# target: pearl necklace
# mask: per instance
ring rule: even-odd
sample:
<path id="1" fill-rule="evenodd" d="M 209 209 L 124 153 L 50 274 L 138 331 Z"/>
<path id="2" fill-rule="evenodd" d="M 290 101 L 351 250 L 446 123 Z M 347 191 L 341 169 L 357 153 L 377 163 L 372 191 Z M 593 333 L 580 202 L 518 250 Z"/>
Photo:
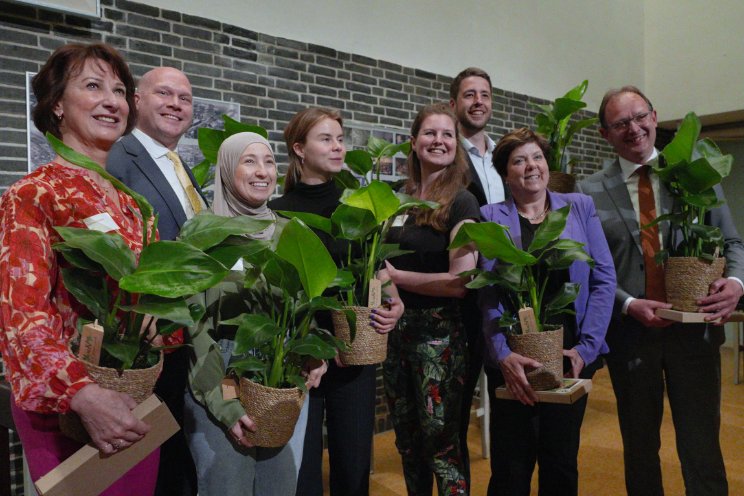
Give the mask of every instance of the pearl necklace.
<path id="1" fill-rule="evenodd" d="M 529 221 L 533 221 L 538 220 L 542 218 L 546 215 L 549 210 L 549 205 L 547 205 L 544 210 L 540 213 L 532 217 L 528 217 L 518 210 L 517 211 L 519 216 Z"/>

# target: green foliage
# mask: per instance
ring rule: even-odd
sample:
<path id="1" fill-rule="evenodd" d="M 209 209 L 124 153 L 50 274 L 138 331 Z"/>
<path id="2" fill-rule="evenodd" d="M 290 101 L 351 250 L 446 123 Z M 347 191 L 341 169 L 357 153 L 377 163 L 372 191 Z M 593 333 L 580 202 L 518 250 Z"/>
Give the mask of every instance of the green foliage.
<path id="1" fill-rule="evenodd" d="M 299 219 L 292 219 L 281 229 L 277 229 L 273 243 L 260 243 L 259 248 L 244 256 L 245 270 L 244 289 L 242 293 L 244 305 L 250 312 L 221 323 L 237 326 L 235 353 L 242 356 L 229 367 L 239 376 L 245 376 L 268 387 L 288 387 L 295 386 L 305 389 L 304 380 L 301 375 L 302 366 L 309 357 L 320 360 L 334 358 L 337 348 L 345 346 L 329 332 L 316 326 L 313 317 L 318 310 L 341 309 L 341 304 L 334 298 L 323 297 L 322 293 L 338 280 L 336 267 L 329 253 L 315 233 Z"/>
<path id="2" fill-rule="evenodd" d="M 664 221 L 669 221 L 672 232 L 672 250 L 664 250 L 657 255 L 657 261 L 663 261 L 668 255 L 698 257 L 711 260 L 724 249 L 724 240 L 719 228 L 704 224 L 706 212 L 723 204 L 717 197 L 713 188 L 729 175 L 733 162 L 733 156 L 722 154 L 714 142 L 708 139 L 699 139 L 701 124 L 695 113 L 691 112 L 686 115 L 673 139 L 661 152 L 657 162 L 652 168 L 666 186 L 675 200 L 675 211 L 660 216 L 645 228 L 652 226 Z M 677 239 L 678 232 L 682 239 Z"/>
<path id="3" fill-rule="evenodd" d="M 219 250 L 219 244 L 230 235 L 260 231 L 266 227 L 266 222 L 226 222 L 223 218 L 208 214 L 197 215 L 183 226 L 184 239 L 177 241 L 155 241 L 155 223 L 150 223 L 152 208 L 144 197 L 135 193 L 113 177 L 89 158 L 74 151 L 49 134 L 49 141 L 56 152 L 71 163 L 96 172 L 113 183 L 115 187 L 133 197 L 143 217 L 142 248 L 139 259 L 118 233 L 106 233 L 85 229 L 59 226 L 55 228 L 63 240 L 52 247 L 71 265 L 61 271 L 66 289 L 83 305 L 104 329 L 103 349 L 100 365 L 119 369 L 140 368 L 152 365 L 159 358 L 159 349 L 151 345 L 155 334 L 168 335 L 180 327 L 191 325 L 205 312 L 199 305 L 187 305 L 187 298 L 216 284 L 228 273 L 228 267 L 202 250 Z M 156 332 L 148 334 L 142 330 L 151 326 L 156 318 Z"/>
<path id="4" fill-rule="evenodd" d="M 547 105 L 532 104 L 536 108 L 543 111 L 536 116 L 537 132 L 543 135 L 549 140 L 551 151 L 548 160 L 549 170 L 570 173 L 576 161 L 575 159 L 567 160 L 565 152 L 572 141 L 576 133 L 587 127 L 594 125 L 599 120 L 595 117 L 571 122 L 572 115 L 586 107 L 586 103 L 582 99 L 588 86 L 588 79 L 570 90 L 566 94 Z"/>
<path id="5" fill-rule="evenodd" d="M 192 168 L 192 172 L 201 188 L 207 186 L 214 178 L 213 168 L 217 163 L 218 151 L 223 141 L 231 135 L 243 132 L 254 132 L 268 139 L 268 132 L 263 127 L 255 125 L 251 125 L 239 122 L 225 114 L 222 117 L 224 124 L 224 130 L 213 129 L 209 128 L 198 128 L 197 133 L 198 143 L 201 151 L 205 158 L 200 164 Z"/>
<path id="6" fill-rule="evenodd" d="M 577 298 L 579 285 L 575 283 L 566 283 L 556 295 L 545 295 L 551 272 L 566 269 L 575 261 L 583 261 L 594 267 L 594 262 L 585 251 L 582 243 L 560 237 L 564 230 L 571 206 L 567 205 L 557 210 L 551 211 L 537 229 L 530 245 L 526 250 L 519 249 L 514 243 L 506 227 L 493 222 L 463 224 L 449 247 L 457 248 L 474 242 L 480 253 L 490 259 L 498 259 L 499 263 L 490 271 L 475 269 L 462 275 L 476 276 L 467 286 L 474 289 L 496 285 L 505 289 L 515 301 L 517 308 L 530 307 L 534 310 L 538 330 L 544 330 L 544 323 L 550 320 L 554 315 L 573 312 L 567 307 Z M 510 327 L 519 324 L 512 312 L 503 313 L 501 324 Z"/>

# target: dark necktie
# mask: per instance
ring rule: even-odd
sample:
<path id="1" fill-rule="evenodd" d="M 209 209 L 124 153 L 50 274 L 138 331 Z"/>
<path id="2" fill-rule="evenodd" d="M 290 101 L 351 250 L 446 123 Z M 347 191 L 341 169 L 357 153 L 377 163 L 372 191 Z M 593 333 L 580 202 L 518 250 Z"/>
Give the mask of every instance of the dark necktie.
<path id="1" fill-rule="evenodd" d="M 640 222 L 641 226 L 640 237 L 645 269 L 645 277 L 646 299 L 666 302 L 664 275 L 663 267 L 656 264 L 654 257 L 661 249 L 659 238 L 658 224 L 648 228 L 642 228 L 653 221 L 657 216 L 654 194 L 649 176 L 650 166 L 644 165 L 638 169 L 638 199 L 640 214 Z"/>

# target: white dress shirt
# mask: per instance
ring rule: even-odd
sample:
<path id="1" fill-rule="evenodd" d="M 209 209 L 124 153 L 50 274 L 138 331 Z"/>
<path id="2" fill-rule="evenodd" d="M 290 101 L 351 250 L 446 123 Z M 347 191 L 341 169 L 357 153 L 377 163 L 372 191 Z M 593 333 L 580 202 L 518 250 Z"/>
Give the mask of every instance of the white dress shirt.
<path id="1" fill-rule="evenodd" d="M 502 180 L 492 163 L 492 154 L 495 147 L 495 143 L 489 136 L 485 135 L 486 145 L 486 150 L 485 154 L 481 155 L 479 149 L 475 146 L 466 138 L 461 138 L 462 145 L 467 152 L 483 187 L 488 204 L 503 202 L 505 198 L 505 193 Z"/>

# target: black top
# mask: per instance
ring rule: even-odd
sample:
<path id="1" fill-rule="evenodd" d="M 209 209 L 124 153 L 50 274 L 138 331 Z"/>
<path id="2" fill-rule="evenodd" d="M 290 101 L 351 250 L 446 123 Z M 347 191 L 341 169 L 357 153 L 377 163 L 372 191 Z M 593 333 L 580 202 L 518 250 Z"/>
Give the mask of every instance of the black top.
<path id="1" fill-rule="evenodd" d="M 280 197 L 269 201 L 268 206 L 273 210 L 278 210 L 311 213 L 330 218 L 337 207 L 342 193 L 333 180 L 317 185 L 309 185 L 301 182 L 297 183 L 294 189 Z M 328 250 L 336 263 L 346 260 L 348 243 L 342 240 L 334 240 L 332 236 L 322 231 L 314 230 Z"/>
<path id="2" fill-rule="evenodd" d="M 449 254 L 450 232 L 461 221 L 467 219 L 480 220 L 480 214 L 478 202 L 469 191 L 462 190 L 456 196 L 450 209 L 449 216 L 446 223 L 446 231 L 438 231 L 430 226 L 416 226 L 414 215 L 408 215 L 403 226 L 391 227 L 386 242 L 399 244 L 401 249 L 413 250 L 414 253 L 399 256 L 389 260 L 396 269 L 425 273 L 449 272 Z M 399 289 L 400 296 L 407 308 L 430 308 L 446 306 L 452 303 L 451 298 L 427 296 Z"/>

